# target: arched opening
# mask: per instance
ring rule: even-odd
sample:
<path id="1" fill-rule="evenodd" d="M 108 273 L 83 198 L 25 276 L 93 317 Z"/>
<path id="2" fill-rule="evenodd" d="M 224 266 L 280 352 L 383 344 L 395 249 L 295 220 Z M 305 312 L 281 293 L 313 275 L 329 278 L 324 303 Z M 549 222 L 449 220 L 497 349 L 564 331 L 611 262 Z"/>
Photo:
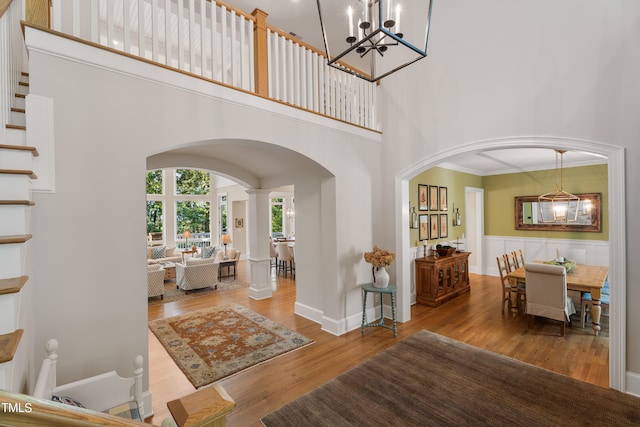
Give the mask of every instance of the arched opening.
<path id="1" fill-rule="evenodd" d="M 170 168 L 189 168 L 207 170 L 227 178 L 243 187 L 247 193 L 247 217 L 244 225 L 248 236 L 248 247 L 246 258 L 250 264 L 250 297 L 257 299 L 269 298 L 271 294 L 270 265 L 270 220 L 268 216 L 271 209 L 269 194 L 287 186 L 294 189 L 296 220 L 295 232 L 296 236 L 296 313 L 322 324 L 325 311 L 323 289 L 319 281 L 321 268 L 326 268 L 314 254 L 320 249 L 335 246 L 335 207 L 325 201 L 327 191 L 335 191 L 335 186 L 325 184 L 332 181 L 332 174 L 316 162 L 290 149 L 259 141 L 221 139 L 190 143 L 147 157 L 147 170 Z M 323 229 L 318 226 L 322 221 Z M 334 233 L 329 232 L 332 226 Z"/>
<path id="2" fill-rule="evenodd" d="M 583 151 L 605 156 L 608 160 L 609 226 L 609 243 L 610 247 L 609 268 L 609 279 L 615 289 L 611 291 L 611 304 L 609 360 L 610 386 L 618 390 L 625 390 L 626 350 L 626 273 L 625 218 L 625 203 L 621 188 L 625 188 L 624 149 L 613 145 L 590 141 L 562 138 L 523 137 L 490 140 L 474 142 L 442 151 L 411 165 L 396 176 L 395 188 L 396 192 L 396 249 L 398 256 L 396 275 L 399 286 L 398 311 L 401 321 L 410 320 L 411 261 L 409 234 L 409 214 L 403 207 L 409 204 L 408 180 L 422 171 L 439 164 L 455 156 L 495 149 L 541 147 L 555 149 Z"/>

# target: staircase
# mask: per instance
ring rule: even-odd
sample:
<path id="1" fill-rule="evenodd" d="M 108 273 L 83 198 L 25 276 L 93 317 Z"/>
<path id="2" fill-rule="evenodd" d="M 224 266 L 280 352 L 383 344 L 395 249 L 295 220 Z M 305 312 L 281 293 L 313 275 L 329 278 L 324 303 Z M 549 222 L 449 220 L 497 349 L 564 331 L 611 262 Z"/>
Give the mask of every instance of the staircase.
<path id="1" fill-rule="evenodd" d="M 25 274 L 28 243 L 32 237 L 29 233 L 30 208 L 35 204 L 31 201 L 31 183 L 36 177 L 32 170 L 33 158 L 38 155 L 37 149 L 26 145 L 26 136 L 25 99 L 28 92 L 28 75 L 23 73 L 20 80 L 11 109 L 9 121 L 4 132 L 5 141 L 0 141 L 0 389 L 15 392 L 21 392 L 20 388 L 26 373 L 24 363 L 17 365 L 17 354 L 24 354 L 25 350 L 21 342 L 24 332 L 23 326 L 25 315 L 25 288 L 28 284 L 29 277 Z"/>

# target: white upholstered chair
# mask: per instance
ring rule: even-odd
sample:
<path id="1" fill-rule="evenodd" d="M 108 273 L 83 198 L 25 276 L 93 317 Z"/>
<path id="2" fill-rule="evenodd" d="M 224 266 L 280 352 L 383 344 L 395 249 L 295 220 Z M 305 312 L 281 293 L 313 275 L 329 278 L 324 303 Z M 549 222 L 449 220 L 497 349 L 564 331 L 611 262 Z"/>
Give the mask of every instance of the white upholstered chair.
<path id="1" fill-rule="evenodd" d="M 160 296 L 162 300 L 164 294 L 164 285 L 165 269 L 159 264 L 152 264 L 147 266 L 148 297 Z"/>
<path id="2" fill-rule="evenodd" d="M 532 263 L 525 263 L 526 285 L 526 314 L 533 316 L 538 316 L 556 320 L 561 322 L 561 336 L 565 335 L 565 323 L 571 320 L 570 316 L 576 313 L 575 307 L 571 298 L 567 296 L 566 273 L 565 267 L 561 266 Z"/>
<path id="3" fill-rule="evenodd" d="M 277 271 L 284 271 L 285 275 L 289 272 L 293 274 L 294 268 L 293 266 L 294 258 L 290 249 L 287 242 L 279 242 L 276 244 L 276 248 L 278 263 Z"/>
<path id="4" fill-rule="evenodd" d="M 217 288 L 219 268 L 219 264 L 214 262 L 213 258 L 202 259 L 200 258 L 188 258 L 184 264 L 176 263 L 176 282 L 179 289 L 186 291 L 210 287 Z"/>

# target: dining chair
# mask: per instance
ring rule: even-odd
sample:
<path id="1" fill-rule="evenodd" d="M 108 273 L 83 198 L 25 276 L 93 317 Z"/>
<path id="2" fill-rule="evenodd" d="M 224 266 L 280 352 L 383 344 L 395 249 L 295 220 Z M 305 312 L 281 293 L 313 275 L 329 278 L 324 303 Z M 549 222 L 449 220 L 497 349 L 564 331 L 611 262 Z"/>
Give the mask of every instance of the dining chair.
<path id="1" fill-rule="evenodd" d="M 533 263 L 525 263 L 526 289 L 526 312 L 530 319 L 534 316 L 538 316 L 559 321 L 561 324 L 561 336 L 565 336 L 565 325 L 567 321 L 571 323 L 571 315 L 576 313 L 575 307 L 573 301 L 567 294 L 566 269 L 562 266 Z"/>
<path id="2" fill-rule="evenodd" d="M 517 254 L 514 250 L 514 255 L 518 255 L 516 257 L 520 266 L 524 266 L 525 262 L 525 261 L 522 249 L 517 250 Z"/>
<path id="3" fill-rule="evenodd" d="M 270 247 L 270 251 L 271 267 L 277 267 L 278 259 L 277 255 L 277 251 L 274 244 L 271 242 L 269 243 Z"/>
<path id="4" fill-rule="evenodd" d="M 503 258 L 505 262 L 509 273 L 514 271 L 518 268 L 517 264 L 517 260 L 513 253 L 514 252 L 510 253 L 503 254 Z"/>
<path id="5" fill-rule="evenodd" d="M 504 314 L 504 304 L 507 300 L 508 302 L 509 309 L 513 308 L 511 301 L 511 295 L 514 291 L 511 286 L 507 276 L 513 270 L 509 270 L 508 263 L 506 255 L 496 257 L 503 290 L 502 310 Z M 519 312 L 526 306 L 525 282 L 518 282 L 515 292 L 517 293 L 517 308 Z"/>
<path id="6" fill-rule="evenodd" d="M 293 257 L 290 249 L 287 242 L 279 242 L 276 244 L 276 248 L 278 263 L 277 272 L 282 271 L 286 276 L 289 271 L 293 274 Z"/>
<path id="7" fill-rule="evenodd" d="M 581 328 L 584 328 L 588 316 L 591 310 L 592 302 L 592 297 L 590 292 L 586 292 L 582 294 L 581 307 L 581 311 L 580 315 L 581 319 Z M 602 314 L 606 316 L 610 315 L 609 314 L 610 298 L 610 288 L 608 279 L 607 279 L 601 291 L 601 296 L 600 303 L 602 310 Z"/>

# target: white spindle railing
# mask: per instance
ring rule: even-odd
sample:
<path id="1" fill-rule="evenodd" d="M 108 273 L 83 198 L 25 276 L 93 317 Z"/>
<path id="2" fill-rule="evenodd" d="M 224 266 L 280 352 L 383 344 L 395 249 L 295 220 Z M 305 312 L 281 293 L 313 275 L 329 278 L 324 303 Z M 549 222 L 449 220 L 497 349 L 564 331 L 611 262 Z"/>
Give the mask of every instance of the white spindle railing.
<path id="1" fill-rule="evenodd" d="M 56 0 L 52 5 L 53 29 L 159 63 L 252 92 L 255 90 L 254 37 L 255 18 L 208 0 Z M 328 66 L 324 57 L 316 51 L 300 44 L 277 32 L 267 29 L 269 97 L 309 110 L 368 128 L 376 129 L 375 104 L 375 85 Z"/>
<path id="2" fill-rule="evenodd" d="M 24 68 L 24 59 L 26 56 L 24 42 L 21 31 L 20 22 L 24 15 L 23 2 L 17 0 L 12 2 L 0 19 L 0 132 L 0 143 L 6 143 L 6 125 L 10 124 L 11 108 L 17 105 L 15 95 L 18 90 L 20 77 L 23 71 L 28 71 Z"/>
<path id="3" fill-rule="evenodd" d="M 376 128 L 375 109 L 375 84 L 366 81 L 328 66 L 324 57 L 316 52 L 268 29 L 269 69 L 269 97 L 368 128 Z"/>
<path id="4" fill-rule="evenodd" d="M 254 86 L 253 55 L 253 33 L 254 21 L 213 2 L 205 0 L 57 0 L 52 5 L 52 29 L 175 68 L 251 91 Z"/>

